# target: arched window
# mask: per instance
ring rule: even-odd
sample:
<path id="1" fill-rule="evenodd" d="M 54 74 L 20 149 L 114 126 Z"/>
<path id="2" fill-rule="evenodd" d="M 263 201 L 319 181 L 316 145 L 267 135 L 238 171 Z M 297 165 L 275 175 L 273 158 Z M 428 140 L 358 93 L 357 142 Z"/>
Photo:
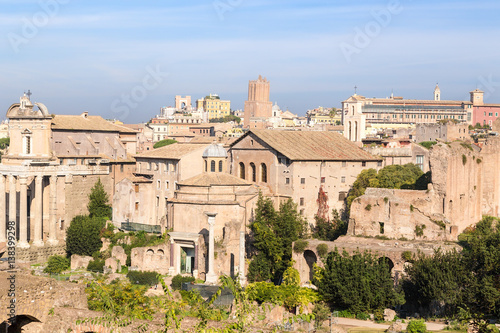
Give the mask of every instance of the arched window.
<path id="1" fill-rule="evenodd" d="M 256 167 L 254 163 L 253 162 L 251 163 L 250 164 L 252 175 L 252 182 L 256 182 Z"/>
<path id="2" fill-rule="evenodd" d="M 240 173 L 240 177 L 241 179 L 245 179 L 245 166 L 243 162 L 240 162 L 239 165 Z"/>
<path id="3" fill-rule="evenodd" d="M 223 162 L 221 161 L 219 161 L 219 172 L 223 172 Z"/>
<path id="4" fill-rule="evenodd" d="M 216 163 L 213 159 L 211 162 L 211 172 L 215 172 L 216 164 Z"/>
<path id="5" fill-rule="evenodd" d="M 267 167 L 265 163 L 261 163 L 261 181 L 265 183 L 267 182 Z"/>
<path id="6" fill-rule="evenodd" d="M 208 163 L 205 159 L 205 172 L 208 172 Z"/>

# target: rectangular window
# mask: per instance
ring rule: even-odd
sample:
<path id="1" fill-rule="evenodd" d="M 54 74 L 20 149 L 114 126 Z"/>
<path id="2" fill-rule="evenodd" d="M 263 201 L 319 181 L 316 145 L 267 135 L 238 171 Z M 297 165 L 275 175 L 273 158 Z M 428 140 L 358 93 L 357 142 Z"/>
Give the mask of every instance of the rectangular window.
<path id="1" fill-rule="evenodd" d="M 160 180 L 157 180 L 157 188 L 158 190 L 161 189 L 161 184 Z"/>
<path id="2" fill-rule="evenodd" d="M 346 178 L 347 177 L 343 176 L 341 178 L 341 183 L 345 183 L 346 182 Z"/>
<path id="3" fill-rule="evenodd" d="M 285 178 L 285 184 L 288 185 L 290 184 L 290 178 L 286 177 L 288 178 Z"/>
<path id="4" fill-rule="evenodd" d="M 423 172 L 424 166 L 424 155 L 417 155 L 416 158 L 416 164 Z"/>
<path id="5" fill-rule="evenodd" d="M 325 183 L 326 181 L 326 177 L 321 177 L 321 183 Z"/>
<path id="6" fill-rule="evenodd" d="M 302 197 L 301 196 L 299 203 L 300 201 L 300 206 L 304 206 L 305 199 Z"/>
<path id="7" fill-rule="evenodd" d="M 342 167 L 346 167 L 347 166 L 347 162 L 346 161 L 342 161 Z"/>
<path id="8" fill-rule="evenodd" d="M 120 172 L 122 172 L 123 174 L 124 170 L 124 165 L 122 164 L 120 164 Z"/>
<path id="9" fill-rule="evenodd" d="M 301 178 L 301 184 L 305 184 L 305 178 Z"/>
<path id="10" fill-rule="evenodd" d="M 169 181 L 165 181 L 165 189 L 167 189 L 168 191 L 169 187 Z"/>
<path id="11" fill-rule="evenodd" d="M 362 161 L 362 167 L 366 167 L 366 161 Z"/>
<path id="12" fill-rule="evenodd" d="M 157 196 L 156 199 L 156 207 L 159 207 L 159 196 Z"/>
<path id="13" fill-rule="evenodd" d="M 490 117 L 494 115 L 493 114 L 491 111 L 489 114 Z"/>
<path id="14" fill-rule="evenodd" d="M 139 184 L 135 184 L 135 193 L 138 193 L 139 191 Z"/>
<path id="15" fill-rule="evenodd" d="M 300 210 L 300 215 L 303 216 L 305 212 L 305 210 L 303 209 Z"/>
<path id="16" fill-rule="evenodd" d="M 139 202 L 135 202 L 135 210 L 137 211 L 139 208 Z"/>
<path id="17" fill-rule="evenodd" d="M 382 166 L 382 161 L 377 161 L 377 166 L 380 167 Z"/>
<path id="18" fill-rule="evenodd" d="M 347 197 L 347 192 L 339 192 L 339 196 L 338 200 L 340 201 L 344 201 Z"/>

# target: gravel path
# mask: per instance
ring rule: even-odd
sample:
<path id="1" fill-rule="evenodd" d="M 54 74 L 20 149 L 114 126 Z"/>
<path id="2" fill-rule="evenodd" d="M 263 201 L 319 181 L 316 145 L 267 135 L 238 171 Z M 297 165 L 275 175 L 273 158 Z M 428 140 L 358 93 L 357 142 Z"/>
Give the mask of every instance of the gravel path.
<path id="1" fill-rule="evenodd" d="M 355 319 L 345 318 L 336 318 L 337 322 L 336 324 L 344 326 L 363 327 L 379 329 L 385 329 L 389 328 L 390 324 L 380 324 L 369 321 Z M 438 323 L 426 322 L 427 330 L 434 331 L 443 330 L 447 325 Z M 403 328 L 406 329 L 406 324 L 403 324 Z"/>

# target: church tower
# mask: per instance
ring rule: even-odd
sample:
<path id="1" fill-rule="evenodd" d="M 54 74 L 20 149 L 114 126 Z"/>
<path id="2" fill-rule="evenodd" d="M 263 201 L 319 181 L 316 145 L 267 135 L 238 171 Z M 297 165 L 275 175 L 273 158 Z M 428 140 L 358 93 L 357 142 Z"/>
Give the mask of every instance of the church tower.
<path id="1" fill-rule="evenodd" d="M 438 85 L 437 83 L 434 91 L 434 100 L 436 101 L 440 101 L 441 99 L 441 94 L 440 89 Z"/>

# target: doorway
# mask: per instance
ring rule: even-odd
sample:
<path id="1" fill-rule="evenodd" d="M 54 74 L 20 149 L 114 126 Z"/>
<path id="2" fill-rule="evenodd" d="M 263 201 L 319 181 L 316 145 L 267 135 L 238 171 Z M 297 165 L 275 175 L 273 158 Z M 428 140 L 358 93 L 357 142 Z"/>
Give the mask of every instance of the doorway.
<path id="1" fill-rule="evenodd" d="M 192 274 L 193 272 L 194 265 L 195 259 L 195 253 L 194 248 L 186 247 L 181 247 L 180 273 L 183 274 Z"/>

